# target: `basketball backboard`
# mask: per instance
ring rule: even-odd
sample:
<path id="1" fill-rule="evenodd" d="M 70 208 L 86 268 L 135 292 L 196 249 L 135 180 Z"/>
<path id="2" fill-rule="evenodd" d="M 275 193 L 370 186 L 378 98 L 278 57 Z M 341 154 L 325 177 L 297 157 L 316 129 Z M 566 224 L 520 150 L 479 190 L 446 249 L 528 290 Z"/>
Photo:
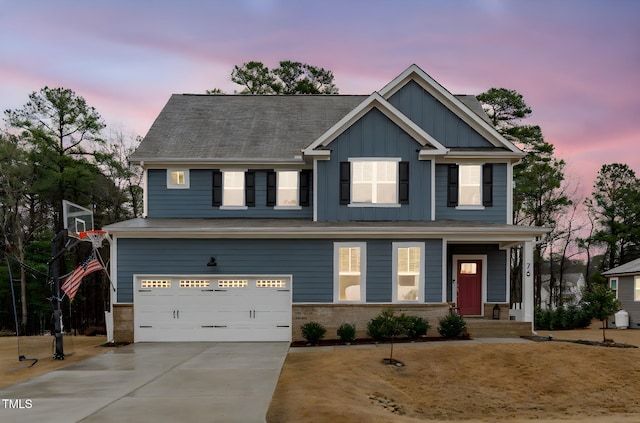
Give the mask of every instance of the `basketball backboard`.
<path id="1" fill-rule="evenodd" d="M 64 228 L 68 230 L 69 237 L 70 236 L 78 238 L 80 232 L 90 231 L 94 229 L 93 212 L 86 208 L 65 200 L 63 200 L 63 212 Z"/>

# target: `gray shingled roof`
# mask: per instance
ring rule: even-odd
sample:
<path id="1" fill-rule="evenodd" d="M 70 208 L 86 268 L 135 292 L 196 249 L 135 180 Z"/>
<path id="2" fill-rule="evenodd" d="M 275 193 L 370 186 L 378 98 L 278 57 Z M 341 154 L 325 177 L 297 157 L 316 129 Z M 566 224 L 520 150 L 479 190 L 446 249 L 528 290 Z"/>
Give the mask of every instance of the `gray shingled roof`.
<path id="1" fill-rule="evenodd" d="M 131 161 L 173 159 L 212 159 L 231 160 L 236 159 L 283 160 L 293 161 L 295 156 L 300 156 L 302 150 L 364 100 L 368 96 L 320 95 L 263 96 L 257 95 L 172 95 L 137 150 L 131 157 Z"/>
<path id="2" fill-rule="evenodd" d="M 301 151 L 368 97 L 364 95 L 212 95 L 173 94 L 162 110 L 138 148 L 130 157 L 132 162 L 173 160 L 268 161 L 300 161 Z M 472 96 L 455 96 L 476 114 L 488 120 L 478 101 Z"/>
<path id="3" fill-rule="evenodd" d="M 488 116 L 482 107 L 481 103 L 477 99 L 474 95 L 455 95 L 455 97 L 487 123 L 493 126 L 493 124 Z"/>
<path id="4" fill-rule="evenodd" d="M 640 258 L 614 268 L 602 273 L 603 276 L 618 276 L 626 274 L 640 274 Z"/>

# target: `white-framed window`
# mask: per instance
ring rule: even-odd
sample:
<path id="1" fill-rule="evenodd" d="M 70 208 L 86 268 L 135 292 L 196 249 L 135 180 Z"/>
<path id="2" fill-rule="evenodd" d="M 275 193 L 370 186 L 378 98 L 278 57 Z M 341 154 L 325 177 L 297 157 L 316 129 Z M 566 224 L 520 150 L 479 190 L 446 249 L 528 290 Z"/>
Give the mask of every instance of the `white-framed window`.
<path id="1" fill-rule="evenodd" d="M 609 285 L 611 290 L 615 293 L 615 297 L 618 298 L 618 279 L 616 278 L 611 278 L 609 281 Z"/>
<path id="2" fill-rule="evenodd" d="M 398 205 L 398 164 L 401 159 L 377 159 L 350 159 L 351 165 L 351 206 L 377 204 L 378 205 Z"/>
<path id="3" fill-rule="evenodd" d="M 635 276 L 634 281 L 634 301 L 640 301 L 640 276 Z"/>
<path id="4" fill-rule="evenodd" d="M 222 172 L 223 180 L 222 207 L 245 207 L 245 171 L 225 171 Z"/>
<path id="5" fill-rule="evenodd" d="M 392 242 L 393 259 L 392 262 L 394 279 L 392 288 L 393 302 L 424 302 L 424 274 L 425 248 L 424 243 L 408 242 Z"/>
<path id="6" fill-rule="evenodd" d="M 482 165 L 476 164 L 461 164 L 459 167 L 459 197 L 458 206 L 482 206 Z"/>
<path id="7" fill-rule="evenodd" d="M 336 242 L 334 245 L 334 302 L 365 302 L 366 266 L 366 243 L 362 242 L 348 243 Z"/>
<path id="8" fill-rule="evenodd" d="M 188 189 L 190 184 L 189 169 L 167 169 L 167 189 Z"/>
<path id="9" fill-rule="evenodd" d="M 286 208 L 299 206 L 299 171 L 277 171 L 277 200 L 276 207 L 284 207 Z"/>

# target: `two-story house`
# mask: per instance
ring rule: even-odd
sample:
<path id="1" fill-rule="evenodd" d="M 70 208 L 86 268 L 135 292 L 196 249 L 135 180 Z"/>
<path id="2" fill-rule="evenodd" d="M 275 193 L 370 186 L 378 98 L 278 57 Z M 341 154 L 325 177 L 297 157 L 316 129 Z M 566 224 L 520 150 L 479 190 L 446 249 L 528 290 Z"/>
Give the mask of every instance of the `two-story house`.
<path id="1" fill-rule="evenodd" d="M 510 277 L 509 250 L 524 244 L 523 308 L 517 319 L 528 322 L 533 321 L 532 244 L 545 229 L 511 225 L 513 167 L 525 154 L 495 131 L 474 96 L 454 96 L 414 64 L 378 92 L 366 96 L 348 95 L 172 95 L 131 159 L 144 169 L 145 217 L 106 226 L 112 237 L 111 272 L 116 290 L 112 301 L 115 340 L 156 341 L 251 341 L 300 339 L 299 326 L 309 321 L 321 322 L 331 331 L 344 322 L 355 323 L 361 336 L 368 320 L 389 306 L 426 317 L 436 327 L 438 318 L 454 309 L 465 316 L 492 318 L 496 304 L 501 310 L 500 319 L 509 320 Z"/>

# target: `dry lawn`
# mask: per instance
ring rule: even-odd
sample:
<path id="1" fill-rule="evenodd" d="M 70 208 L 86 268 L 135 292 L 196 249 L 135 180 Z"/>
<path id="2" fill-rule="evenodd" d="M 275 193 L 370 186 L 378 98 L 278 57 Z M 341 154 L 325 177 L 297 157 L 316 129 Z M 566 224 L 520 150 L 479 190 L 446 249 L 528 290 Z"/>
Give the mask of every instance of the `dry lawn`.
<path id="1" fill-rule="evenodd" d="M 106 336 L 64 336 L 63 341 L 65 360 L 53 360 L 54 344 L 54 336 L 48 336 L 20 337 L 20 353 L 28 358 L 39 358 L 38 362 L 32 367 L 24 368 L 30 365 L 31 361 L 19 361 L 18 346 L 16 337 L 0 337 L 0 389 L 16 383 L 80 361 L 93 356 L 107 352 L 111 348 L 103 348 L 98 346 L 106 342 Z"/>
<path id="2" fill-rule="evenodd" d="M 380 364 L 389 353 L 388 345 L 367 349 L 352 347 L 338 350 L 293 352 L 288 355 L 267 417 L 269 423 L 300 421 L 309 422 L 389 422 L 460 421 L 488 422 L 497 421 L 640 422 L 640 349 L 599 347 L 560 342 L 493 344 L 454 344 L 435 343 L 395 345 L 393 357 L 405 362 L 405 368 Z M 602 332 L 595 328 L 565 332 L 552 332 L 555 339 L 602 340 Z M 616 341 L 640 346 L 640 330 L 607 330 L 607 337 Z M 398 410 L 392 411 L 384 404 L 386 400 Z M 538 335 L 548 335 L 545 330 Z"/>

